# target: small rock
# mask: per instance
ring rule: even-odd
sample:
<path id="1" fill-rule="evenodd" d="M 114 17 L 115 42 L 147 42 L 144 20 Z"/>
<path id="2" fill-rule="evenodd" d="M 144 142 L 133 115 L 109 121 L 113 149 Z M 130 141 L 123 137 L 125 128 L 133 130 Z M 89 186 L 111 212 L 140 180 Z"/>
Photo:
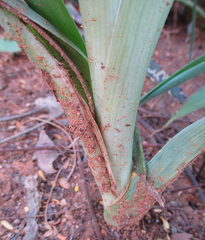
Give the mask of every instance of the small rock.
<path id="1" fill-rule="evenodd" d="M 173 226 L 171 226 L 171 229 L 172 235 L 177 233 L 177 228 Z"/>
<path id="2" fill-rule="evenodd" d="M 71 185 L 68 181 L 67 183 L 67 179 L 64 177 L 63 177 L 59 179 L 59 183 L 62 188 L 68 189 L 72 186 Z"/>
<path id="3" fill-rule="evenodd" d="M 73 204 L 74 208 L 78 208 L 79 207 L 77 202 L 76 202 Z"/>
<path id="4" fill-rule="evenodd" d="M 172 200 L 171 202 L 170 200 L 170 206 L 172 207 L 176 207 L 177 203 L 176 205 L 176 202 Z"/>
<path id="5" fill-rule="evenodd" d="M 19 225 L 21 222 L 21 220 L 19 219 L 15 219 L 12 224 L 15 225 Z"/>

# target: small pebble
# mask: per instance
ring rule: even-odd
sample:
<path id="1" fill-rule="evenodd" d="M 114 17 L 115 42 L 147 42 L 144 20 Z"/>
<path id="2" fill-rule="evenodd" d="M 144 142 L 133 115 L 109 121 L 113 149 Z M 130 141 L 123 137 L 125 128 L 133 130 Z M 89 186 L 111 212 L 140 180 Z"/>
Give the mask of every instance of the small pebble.
<path id="1" fill-rule="evenodd" d="M 12 224 L 15 225 L 19 225 L 21 222 L 21 220 L 19 219 L 15 219 Z"/>
<path id="2" fill-rule="evenodd" d="M 69 189 L 71 186 L 72 185 L 68 182 L 66 181 L 68 180 L 64 177 L 63 177 L 59 179 L 59 183 L 61 187 L 65 189 Z"/>
<path id="3" fill-rule="evenodd" d="M 170 206 L 172 207 L 176 207 L 176 205 L 177 205 L 175 201 L 170 201 Z"/>

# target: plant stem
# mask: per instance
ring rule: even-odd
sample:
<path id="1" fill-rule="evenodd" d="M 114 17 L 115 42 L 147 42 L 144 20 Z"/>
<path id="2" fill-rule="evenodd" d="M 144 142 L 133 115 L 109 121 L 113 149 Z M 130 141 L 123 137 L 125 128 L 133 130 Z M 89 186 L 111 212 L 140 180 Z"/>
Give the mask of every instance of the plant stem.
<path id="1" fill-rule="evenodd" d="M 192 27 L 191 36 L 190 43 L 189 58 L 189 62 L 191 62 L 192 58 L 192 53 L 194 38 L 195 33 L 196 17 L 196 12 L 197 0 L 194 0 L 194 4 L 192 14 Z"/>

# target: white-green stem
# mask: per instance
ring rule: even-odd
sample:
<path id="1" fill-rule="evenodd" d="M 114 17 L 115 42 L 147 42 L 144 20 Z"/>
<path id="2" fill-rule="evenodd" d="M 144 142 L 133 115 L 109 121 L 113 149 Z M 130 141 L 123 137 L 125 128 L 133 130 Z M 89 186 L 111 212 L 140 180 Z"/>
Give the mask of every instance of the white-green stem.
<path id="1" fill-rule="evenodd" d="M 112 170 L 120 191 L 123 191 L 129 182 L 132 164 L 132 154 L 133 136 L 138 105 L 142 87 L 149 63 L 160 33 L 172 4 L 174 1 L 142 0 L 119 0 L 113 1 L 107 0 L 91 1 L 79 0 L 80 4 L 90 69 L 97 119 L 108 153 Z"/>

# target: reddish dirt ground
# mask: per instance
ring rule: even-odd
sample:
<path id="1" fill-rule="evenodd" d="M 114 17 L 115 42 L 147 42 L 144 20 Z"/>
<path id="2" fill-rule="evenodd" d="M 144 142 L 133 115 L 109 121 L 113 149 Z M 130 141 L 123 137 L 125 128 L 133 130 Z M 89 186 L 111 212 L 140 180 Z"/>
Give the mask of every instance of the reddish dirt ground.
<path id="1" fill-rule="evenodd" d="M 37 161 L 34 155 L 34 150 L 19 152 L 0 152 L 0 219 L 9 222 L 14 228 L 10 230 L 0 224 L 0 239 L 21 240 L 25 234 L 26 230 L 25 226 L 31 218 L 26 217 L 27 197 L 25 188 L 22 183 L 25 176 L 37 174 L 38 186 L 38 191 L 42 193 L 41 205 L 36 218 L 38 229 L 37 239 L 73 239 L 92 240 L 97 239 L 85 196 L 82 180 L 77 165 L 67 185 L 59 185 L 59 180 L 69 175 L 73 165 L 73 156 L 68 152 L 61 152 L 54 162 L 54 169 L 59 170 L 65 161 L 65 157 L 69 160 L 68 167 L 60 172 L 47 207 L 47 219 L 51 227 L 45 224 L 44 214 L 52 185 L 57 173 L 51 174 L 44 173 L 45 179 L 39 176 Z M 169 208 L 165 210 L 161 209 L 158 204 L 142 219 L 139 226 L 133 226 L 118 228 L 107 225 L 103 218 L 103 207 L 101 203 L 101 197 L 86 160 L 83 164 L 87 187 L 89 191 L 91 202 L 103 239 L 118 239 L 122 240 L 135 239 L 168 239 L 205 239 L 205 214 L 204 207 L 194 187 L 186 190 L 175 191 L 176 188 L 181 188 L 193 186 L 186 174 L 182 173 L 178 179 L 162 194 Z M 51 92 L 46 84 L 24 54 L 12 54 L 0 53 L 0 118 L 23 113 L 35 109 L 34 103 L 37 98 L 49 96 Z M 163 31 L 154 54 L 155 59 L 167 73 L 171 74 L 186 64 L 188 58 L 189 44 L 186 40 L 186 26 L 178 25 L 179 32 L 173 35 L 169 27 Z M 142 106 L 150 113 L 139 111 L 140 118 L 145 121 L 155 130 L 160 129 L 180 106 L 179 102 L 167 93 Z M 56 145 L 69 145 L 69 139 L 61 130 L 48 124 L 24 135 L 1 144 L 0 149 L 35 147 L 39 137 L 40 130 L 44 128 L 46 132 Z M 9 121 L 0 122 L 0 140 L 14 135 L 40 123 L 36 120 L 31 120 L 30 116 Z M 205 108 L 176 121 L 164 130 L 158 133 L 163 140 L 167 141 L 174 136 L 177 132 L 196 120 L 205 115 Z M 205 85 L 205 72 L 196 78 L 182 85 L 184 94 L 189 96 Z M 205 49 L 205 32 L 198 28 L 195 38 L 193 55 L 194 59 L 203 54 Z M 205 170 L 201 168 L 204 161 L 204 155 L 201 155 L 190 168 L 195 176 L 202 170 L 197 183 L 204 184 Z M 145 147 L 144 151 L 147 160 L 150 160 L 159 149 L 155 147 Z M 157 142 L 156 137 L 151 137 L 144 129 L 140 128 L 143 144 L 150 143 L 151 138 Z M 155 85 L 146 78 L 143 94 Z M 32 116 L 40 117 L 41 112 Z M 65 119 L 66 115 L 62 115 L 59 119 Z M 70 137 L 74 138 L 71 132 Z"/>

